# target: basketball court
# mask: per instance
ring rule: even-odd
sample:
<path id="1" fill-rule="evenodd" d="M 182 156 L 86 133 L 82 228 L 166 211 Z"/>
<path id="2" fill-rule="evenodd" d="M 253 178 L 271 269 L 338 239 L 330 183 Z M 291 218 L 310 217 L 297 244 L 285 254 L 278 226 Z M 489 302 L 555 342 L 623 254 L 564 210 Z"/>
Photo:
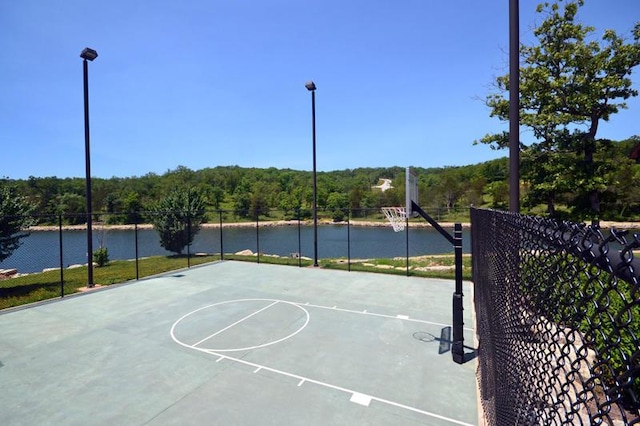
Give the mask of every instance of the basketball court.
<path id="1" fill-rule="evenodd" d="M 475 362 L 471 353 L 466 364 L 453 363 L 450 350 L 452 281 L 410 277 L 235 262 L 220 262 L 0 314 L 0 424 L 150 424 L 325 425 L 329 424 L 412 425 L 477 425 Z M 465 343 L 473 342 L 471 297 L 465 297 Z M 470 295 L 470 284 L 465 282 L 465 292 Z"/>

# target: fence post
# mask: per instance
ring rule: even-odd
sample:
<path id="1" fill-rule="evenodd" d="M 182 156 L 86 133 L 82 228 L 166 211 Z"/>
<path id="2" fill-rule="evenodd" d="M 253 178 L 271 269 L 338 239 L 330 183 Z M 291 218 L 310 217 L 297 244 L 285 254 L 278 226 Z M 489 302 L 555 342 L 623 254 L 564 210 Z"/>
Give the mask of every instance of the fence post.
<path id="1" fill-rule="evenodd" d="M 302 258 L 301 251 L 301 223 L 300 212 L 300 208 L 298 208 L 297 210 L 297 214 L 298 234 L 298 266 L 302 268 L 301 256 Z"/>
<path id="2" fill-rule="evenodd" d="M 256 248 L 257 262 L 259 265 L 260 261 L 260 254 L 259 235 L 259 212 L 256 212 Z"/>
<path id="3" fill-rule="evenodd" d="M 60 264 L 60 298 L 64 297 L 64 269 L 63 250 L 62 227 L 62 215 L 60 214 L 58 215 L 59 241 L 59 248 L 60 258 L 59 256 Z"/>
<path id="4" fill-rule="evenodd" d="M 406 276 L 410 276 L 409 269 L 410 269 L 409 262 L 409 219 L 407 215 L 405 215 L 405 231 L 406 251 Z"/>
<path id="5" fill-rule="evenodd" d="M 224 260 L 223 238 L 223 216 L 222 209 L 219 209 L 219 223 L 220 243 L 220 256 L 221 260 Z"/>
<path id="6" fill-rule="evenodd" d="M 190 259 L 191 233 L 191 225 L 190 210 L 190 206 L 188 207 L 187 216 L 187 268 L 190 268 Z"/>
<path id="7" fill-rule="evenodd" d="M 350 243 L 350 223 L 351 209 L 347 209 L 347 248 L 348 266 L 348 270 L 350 273 L 351 269 L 351 264 Z"/>
<path id="8" fill-rule="evenodd" d="M 463 322 L 463 301 L 462 278 L 462 227 L 460 223 L 455 223 L 454 228 L 454 245 L 455 267 L 455 292 L 453 296 L 453 332 L 452 353 L 454 362 L 461 364 L 465 362 L 464 349 Z"/>
<path id="9" fill-rule="evenodd" d="M 139 263 L 138 242 L 138 232 L 137 217 L 134 223 L 134 234 L 135 254 L 135 260 L 136 276 L 136 280 L 139 280 Z"/>

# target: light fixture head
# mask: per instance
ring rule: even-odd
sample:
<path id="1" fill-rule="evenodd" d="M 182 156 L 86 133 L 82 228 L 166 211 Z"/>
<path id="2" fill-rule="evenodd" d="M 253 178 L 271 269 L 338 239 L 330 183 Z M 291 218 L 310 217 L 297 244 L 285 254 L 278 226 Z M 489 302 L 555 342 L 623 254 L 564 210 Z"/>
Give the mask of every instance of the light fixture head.
<path id="1" fill-rule="evenodd" d="M 80 57 L 86 60 L 92 61 L 96 58 L 98 57 L 98 52 L 93 49 L 86 47 L 88 48 L 83 49 L 81 53 Z"/>
<path id="2" fill-rule="evenodd" d="M 310 81 L 306 83 L 305 86 L 309 91 L 314 91 L 316 90 L 316 86 L 314 82 L 312 81 Z"/>

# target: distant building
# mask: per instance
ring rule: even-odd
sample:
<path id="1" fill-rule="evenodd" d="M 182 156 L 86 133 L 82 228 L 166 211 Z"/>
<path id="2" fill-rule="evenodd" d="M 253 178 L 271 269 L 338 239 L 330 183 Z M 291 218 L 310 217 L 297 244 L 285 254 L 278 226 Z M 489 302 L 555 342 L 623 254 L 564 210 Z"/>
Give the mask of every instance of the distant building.
<path id="1" fill-rule="evenodd" d="M 383 192 L 384 192 L 389 189 L 391 189 L 394 187 L 391 185 L 392 181 L 391 179 L 381 179 L 383 178 L 379 179 L 382 181 L 379 185 L 375 186 L 372 188 L 379 189 Z"/>

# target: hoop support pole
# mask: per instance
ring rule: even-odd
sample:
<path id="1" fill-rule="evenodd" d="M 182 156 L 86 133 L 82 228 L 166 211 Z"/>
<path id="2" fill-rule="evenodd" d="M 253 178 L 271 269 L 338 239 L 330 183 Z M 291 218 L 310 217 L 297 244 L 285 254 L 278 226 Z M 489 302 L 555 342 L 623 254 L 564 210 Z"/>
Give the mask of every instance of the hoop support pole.
<path id="1" fill-rule="evenodd" d="M 465 362 L 464 345 L 464 333 L 463 328 L 464 324 L 463 315 L 463 301 L 462 278 L 462 227 L 460 223 L 455 223 L 454 228 L 454 233 L 455 281 L 455 291 L 453 295 L 453 331 L 452 354 L 454 362 L 461 364 Z"/>
<path id="2" fill-rule="evenodd" d="M 453 316 L 452 320 L 453 324 L 452 353 L 453 361 L 459 364 L 465 363 L 464 344 L 464 337 L 463 328 L 464 324 L 463 317 L 462 254 L 462 225 L 459 223 L 455 223 L 453 236 L 424 211 L 412 200 L 411 205 L 412 211 L 416 212 L 421 216 L 454 246 L 455 270 L 455 291 L 453 295 Z"/>

